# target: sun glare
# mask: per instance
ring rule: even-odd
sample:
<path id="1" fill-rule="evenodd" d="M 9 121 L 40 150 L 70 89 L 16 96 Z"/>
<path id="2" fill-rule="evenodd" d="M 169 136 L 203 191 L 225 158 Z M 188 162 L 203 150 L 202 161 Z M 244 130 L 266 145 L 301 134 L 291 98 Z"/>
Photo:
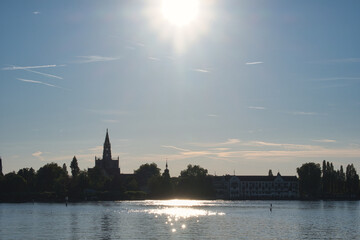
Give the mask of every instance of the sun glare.
<path id="1" fill-rule="evenodd" d="M 160 39 L 168 42 L 173 46 L 174 54 L 179 55 L 187 51 L 191 44 L 202 39 L 200 38 L 211 29 L 211 23 L 213 18 L 214 20 L 216 6 L 215 5 L 215 0 L 153 0 L 149 1 L 144 1 L 148 4 L 144 7 L 143 12 L 147 19 L 149 25 L 157 32 Z"/>
<path id="2" fill-rule="evenodd" d="M 179 27 L 182 27 L 192 22 L 197 18 L 199 9 L 199 4 L 198 0 L 162 0 L 162 13 L 165 19 L 166 19 L 172 24 Z"/>

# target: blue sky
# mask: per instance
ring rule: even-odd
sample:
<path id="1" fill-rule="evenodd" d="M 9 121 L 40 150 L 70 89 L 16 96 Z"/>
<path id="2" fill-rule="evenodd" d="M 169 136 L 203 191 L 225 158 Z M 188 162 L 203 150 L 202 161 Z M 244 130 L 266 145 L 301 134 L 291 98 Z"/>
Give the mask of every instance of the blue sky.
<path id="1" fill-rule="evenodd" d="M 94 166 L 94 156 L 101 156 L 105 133 L 108 127 L 114 157 L 119 156 L 121 172 L 130 173 L 144 163 L 155 162 L 163 169 L 168 158 L 171 175 L 176 175 L 189 164 L 199 164 L 213 174 L 267 174 L 268 169 L 287 175 L 296 175 L 296 168 L 309 161 L 321 163 L 323 159 L 333 162 L 336 168 L 351 163 L 360 171 L 360 44 L 360 1 L 275 1 L 199 0 L 198 18 L 183 27 L 175 26 L 161 15 L 161 1 L 0 1 L 0 155 L 3 160 L 4 173 L 25 167 L 38 168 L 49 162 L 69 165 L 73 155 L 77 156 L 81 169 Z"/>

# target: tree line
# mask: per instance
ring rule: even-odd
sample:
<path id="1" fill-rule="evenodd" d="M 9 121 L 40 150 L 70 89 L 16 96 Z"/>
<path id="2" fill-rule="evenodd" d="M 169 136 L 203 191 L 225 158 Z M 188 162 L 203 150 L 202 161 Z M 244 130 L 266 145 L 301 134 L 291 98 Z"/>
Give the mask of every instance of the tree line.
<path id="1" fill-rule="evenodd" d="M 342 164 L 339 169 L 335 170 L 333 164 L 333 163 L 324 160 L 322 163 L 322 167 L 318 164 L 312 162 L 303 164 L 301 167 L 297 168 L 297 172 L 299 177 L 300 197 L 307 199 L 358 199 L 360 195 L 360 190 L 359 177 L 353 164 L 347 164 L 345 172 Z"/>
<path id="2" fill-rule="evenodd" d="M 208 175 L 208 170 L 196 165 L 188 165 L 186 169 L 182 170 L 178 177 L 171 177 L 167 168 L 162 172 L 155 163 L 147 163 L 142 165 L 131 174 L 123 174 L 116 176 L 107 176 L 102 169 L 96 167 L 88 170 L 80 170 L 76 156 L 71 160 L 69 171 L 66 164 L 60 166 L 56 163 L 50 163 L 46 164 L 36 171 L 32 168 L 23 168 L 16 172 L 11 172 L 4 175 L 0 172 L 0 202 L 49 201 L 63 202 L 66 197 L 71 201 L 98 200 L 118 200 L 183 198 L 198 199 L 215 199 L 215 192 L 212 183 L 212 176 Z M 349 164 L 345 169 L 341 166 L 339 170 L 335 170 L 333 164 L 324 160 L 322 165 L 314 163 L 306 163 L 297 169 L 300 195 L 301 199 L 359 199 L 360 194 L 359 183 L 359 177 L 353 164 Z M 273 176 L 270 169 L 268 175 Z"/>
<path id="3" fill-rule="evenodd" d="M 211 177 L 208 174 L 207 170 L 197 165 L 188 165 L 187 168 L 180 172 L 180 176 L 171 178 L 167 168 L 162 174 L 156 163 L 145 164 L 141 165 L 138 169 L 134 170 L 134 174 L 123 174 L 116 176 L 109 176 L 101 169 L 96 167 L 88 170 L 80 170 L 75 156 L 70 163 L 70 174 L 65 163 L 61 166 L 56 163 L 48 163 L 36 171 L 32 168 L 23 168 L 17 172 L 11 172 L 4 175 L 0 173 L 0 202 L 46 201 L 56 201 L 63 202 L 66 197 L 71 201 L 96 200 L 126 200 L 154 198 L 159 199 L 182 198 L 191 198 L 208 199 L 213 198 L 214 194 L 212 187 Z"/>

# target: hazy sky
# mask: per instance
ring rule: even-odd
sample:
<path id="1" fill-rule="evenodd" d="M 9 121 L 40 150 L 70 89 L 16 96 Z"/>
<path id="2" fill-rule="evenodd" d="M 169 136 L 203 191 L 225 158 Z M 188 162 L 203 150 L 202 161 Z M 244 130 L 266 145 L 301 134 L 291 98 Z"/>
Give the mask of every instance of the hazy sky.
<path id="1" fill-rule="evenodd" d="M 163 171 L 167 158 L 171 175 L 176 176 L 189 164 L 199 164 L 213 174 L 267 174 L 269 168 L 284 175 L 296 175 L 296 168 L 303 163 L 312 161 L 320 163 L 325 159 L 334 163 L 335 169 L 353 162 L 360 172 L 360 1 L 279 1 L 199 0 L 196 14 L 191 21 L 179 27 L 162 13 L 162 2 L 154 0 L 102 1 L 24 1 L 2 0 L 0 5 L 0 155 L 3 160 L 3 171 L 7 172 L 26 167 L 38 168 L 49 162 L 69 165 L 74 154 L 78 159 L 81 169 L 94 166 L 94 156 L 101 156 L 106 131 L 108 127 L 114 157 L 119 156 L 121 172 L 130 173 L 144 163 L 156 162 Z"/>

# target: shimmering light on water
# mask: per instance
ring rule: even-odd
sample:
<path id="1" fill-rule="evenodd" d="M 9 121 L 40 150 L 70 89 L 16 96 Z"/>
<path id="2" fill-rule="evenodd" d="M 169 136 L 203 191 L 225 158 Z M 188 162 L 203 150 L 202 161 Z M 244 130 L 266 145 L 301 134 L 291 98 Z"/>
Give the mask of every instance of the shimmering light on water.
<path id="1" fill-rule="evenodd" d="M 62 204 L 0 204 L 0 240 L 17 239 L 116 239 L 360 239 L 360 202 L 326 202 L 322 201 L 312 202 L 288 201 L 211 201 L 170 200 L 172 201 L 140 201 L 106 202 L 70 204 L 66 207 Z M 274 209 L 270 212 L 269 208 L 271 202 Z"/>
<path id="2" fill-rule="evenodd" d="M 213 201 L 194 200 L 172 199 L 174 200 L 146 200 L 145 203 L 146 205 L 155 206 L 162 206 L 181 207 L 186 207 L 203 206 L 212 203 Z"/>

